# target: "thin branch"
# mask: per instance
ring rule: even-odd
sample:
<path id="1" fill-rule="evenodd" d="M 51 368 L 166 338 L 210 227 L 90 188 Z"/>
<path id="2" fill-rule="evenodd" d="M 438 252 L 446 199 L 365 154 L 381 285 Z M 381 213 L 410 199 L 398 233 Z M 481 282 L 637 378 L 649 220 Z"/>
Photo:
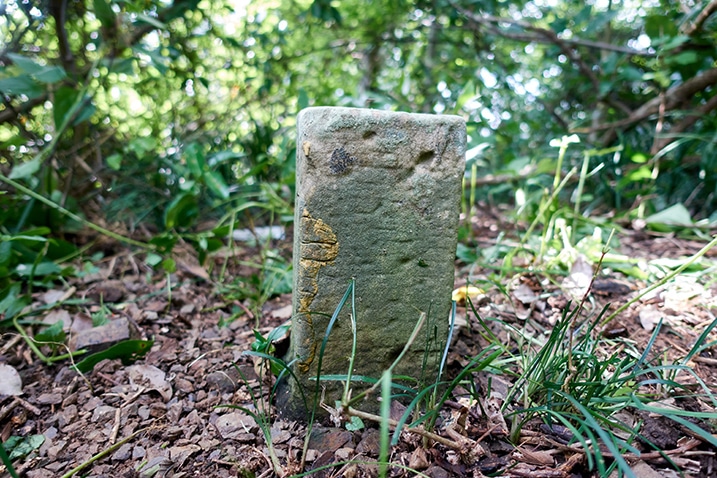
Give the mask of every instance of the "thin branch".
<path id="1" fill-rule="evenodd" d="M 488 23 L 499 24 L 507 24 L 521 27 L 526 30 L 535 32 L 537 35 L 530 35 L 509 33 L 498 29 L 493 31 L 504 37 L 528 42 L 554 43 L 551 37 L 557 35 L 551 30 L 541 28 L 524 21 L 517 20 L 489 15 L 483 15 L 479 16 L 453 5 L 470 20 L 476 23 L 484 25 Z M 560 42 L 573 47 L 580 46 L 593 49 L 611 51 L 627 54 L 633 56 L 641 56 L 650 57 L 655 56 L 655 53 L 647 50 L 638 50 L 623 46 L 602 42 L 581 39 L 577 38 L 565 39 L 558 38 Z"/>
<path id="2" fill-rule="evenodd" d="M 698 93 L 713 85 L 717 84 L 717 68 L 712 68 L 666 91 L 664 97 L 664 103 L 665 111 L 673 110 L 681 104 L 691 99 Z M 643 120 L 656 113 L 657 113 L 663 100 L 662 96 L 658 96 L 645 103 L 626 118 L 622 120 L 598 126 L 592 130 L 610 130 L 605 134 L 601 140 L 601 144 L 609 144 L 616 138 L 615 128 L 619 128 L 631 125 Z"/>
<path id="3" fill-rule="evenodd" d="M 664 137 L 655 142 L 654 151 L 657 152 L 663 149 L 676 139 L 676 135 L 685 131 L 694 125 L 699 120 L 717 108 L 717 95 L 715 95 L 694 111 L 687 114 L 684 119 L 670 128 L 668 137 Z"/>
<path id="4" fill-rule="evenodd" d="M 693 23 L 689 24 L 682 32 L 688 36 L 692 36 L 701 29 L 703 25 L 709 17 L 717 11 L 717 0 L 712 0 L 699 14 Z"/>
<path id="5" fill-rule="evenodd" d="M 75 72 L 75 66 L 74 57 L 68 39 L 67 31 L 65 27 L 67 19 L 67 0 L 50 2 L 51 13 L 55 21 L 55 27 L 60 55 L 60 59 L 65 70 L 72 77 Z"/>
<path id="6" fill-rule="evenodd" d="M 594 48 L 598 45 L 606 46 L 610 44 L 599 42 L 587 42 L 575 39 L 571 40 L 562 39 L 552 30 L 535 26 L 527 22 L 497 17 L 489 15 L 477 16 L 456 6 L 456 8 L 475 24 L 486 26 L 496 34 L 515 39 L 520 37 L 515 34 L 511 34 L 495 28 L 491 28 L 488 23 L 498 24 L 506 23 L 518 26 L 524 29 L 536 33 L 535 37 L 528 35 L 521 36 L 522 41 L 527 41 L 552 44 L 558 46 L 565 56 L 571 60 L 578 68 L 582 75 L 589 79 L 596 92 L 600 90 L 600 80 L 590 66 L 584 61 L 575 46 L 590 46 Z M 620 110 L 628 116 L 631 112 L 627 106 L 608 95 L 604 95 L 599 101 Z M 631 53 L 633 50 L 628 49 Z"/>
<path id="7" fill-rule="evenodd" d="M 404 424 L 403 430 L 408 432 L 413 433 L 443 445 L 457 451 L 461 451 L 465 448 L 460 443 L 430 432 L 420 427 L 414 427 L 410 428 Z M 348 408 L 345 413 L 350 416 L 355 416 L 364 420 L 369 420 L 378 423 L 382 422 L 382 417 L 355 409 L 351 408 Z M 389 425 L 395 428 L 398 424 L 397 420 L 389 419 L 387 421 Z"/>

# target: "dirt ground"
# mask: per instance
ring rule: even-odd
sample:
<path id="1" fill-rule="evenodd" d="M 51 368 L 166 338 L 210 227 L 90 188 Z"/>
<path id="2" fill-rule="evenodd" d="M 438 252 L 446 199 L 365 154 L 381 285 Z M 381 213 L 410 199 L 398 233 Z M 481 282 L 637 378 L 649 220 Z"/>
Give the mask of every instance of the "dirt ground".
<path id="1" fill-rule="evenodd" d="M 22 396 L 0 396 L 0 432 L 3 443 L 14 437 L 45 437 L 14 464 L 20 475 L 32 478 L 65 476 L 83 463 L 76 476 L 107 477 L 228 477 L 273 476 L 266 440 L 255 420 L 246 412 L 226 404 L 256 410 L 257 397 L 266 396 L 270 384 L 260 378 L 252 358 L 244 355 L 254 338 L 255 327 L 264 335 L 291 317 L 290 294 L 278 295 L 257 306 L 250 298 L 227 300 L 189 254 L 178 256 L 179 269 L 171 277 L 153 272 L 128 250 L 118 248 L 105 255 L 96 272 L 35 294 L 36 305 L 51 302 L 59 295 L 84 301 L 49 311 L 37 320 L 62 320 L 72 332 L 86 327 L 91 315 L 108 309 L 109 319 L 131 325 L 139 337 L 155 339 L 148 354 L 130 366 L 115 360 L 105 360 L 83 377 L 72 370 L 68 361 L 47 365 L 39 361 L 19 335 L 11 329 L 2 330 L 0 363 L 15 367 L 22 379 Z M 429 476 L 598 477 L 562 430 L 536 422 L 523 428 L 519 444 L 509 442 L 500 420 L 487 420 L 485 415 L 498 408 L 494 398 L 482 397 L 482 403 L 468 400 L 465 388 L 459 386 L 444 407 L 436 433 L 477 451 L 471 459 L 440 443 L 403 432 L 400 443 L 392 449 L 390 476 L 416 476 L 404 466 Z M 654 356 L 668 361 L 683 357 L 713 320 L 717 297 L 714 281 L 682 279 L 632 305 L 602 331 L 633 343 L 644 351 L 658 316 L 665 324 L 652 348 Z M 496 317 L 517 327 L 529 327 L 544 338 L 569 301 L 560 284 L 522 273 L 511 277 L 505 291 L 488 287 L 477 301 L 480 317 Z M 671 421 L 644 415 L 644 429 L 665 452 L 625 457 L 640 478 L 681 476 L 665 460 L 669 456 L 688 477 L 717 477 L 716 449 Z M 337 462 L 311 476 L 376 476 L 380 432 L 367 421 L 367 427 L 356 432 L 317 422 L 305 458 L 306 472 Z M 696 253 L 705 243 L 669 235 L 629 230 L 620 235 L 620 253 L 633 258 L 677 258 Z M 273 417 L 270 424 L 271 442 L 286 475 L 298 473 L 307 425 Z M 458 324 L 448 361 L 449 373 L 455 375 L 483 347 L 477 317 L 463 305 L 458 311 Z M 613 311 L 648 285 L 615 272 L 595 283 L 589 300 L 593 311 L 608 303 Z M 717 394 L 717 346 L 704 349 L 689 363 L 698 377 Z M 477 248 L 491 247 L 508 224 L 487 213 L 473 224 Z M 229 260 L 226 282 L 255 269 L 238 263 L 258 254 L 254 247 L 240 246 Z M 488 278 L 491 269 L 456 262 L 456 287 Z M 289 237 L 272 245 L 289 261 L 291 246 Z M 687 410 L 706 406 L 684 400 L 677 405 Z M 492 377 L 493 384 L 511 385 L 509 377 Z M 699 425 L 708 430 L 712 424 L 702 421 Z M 458 419 L 462 427 L 449 425 Z"/>

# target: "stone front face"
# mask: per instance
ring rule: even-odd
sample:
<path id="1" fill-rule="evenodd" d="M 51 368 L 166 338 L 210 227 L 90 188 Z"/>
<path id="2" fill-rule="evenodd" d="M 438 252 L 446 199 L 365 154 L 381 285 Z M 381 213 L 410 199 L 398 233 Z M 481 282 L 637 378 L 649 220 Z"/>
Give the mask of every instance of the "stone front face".
<path id="1" fill-rule="evenodd" d="M 307 397 L 313 397 L 319 349 L 329 321 L 353 277 L 355 281 L 357 330 L 358 340 L 354 374 L 378 378 L 401 352 L 422 311 L 429 317 L 419 337 L 394 373 L 412 376 L 428 384 L 434 380 L 447 335 L 453 282 L 457 230 L 465 151 L 465 123 L 460 117 L 401 113 L 351 108 L 320 107 L 304 109 L 298 117 L 293 316 L 290 351 L 285 361 L 295 360 L 294 372 L 306 388 Z M 321 374 L 347 374 L 351 349 L 350 303 L 346 305 L 333 329 L 323 358 Z M 300 416 L 306 413 L 298 388 L 291 380 L 280 395 L 280 406 L 287 415 Z M 328 386 L 325 402 L 330 405 L 340 397 L 335 387 Z"/>

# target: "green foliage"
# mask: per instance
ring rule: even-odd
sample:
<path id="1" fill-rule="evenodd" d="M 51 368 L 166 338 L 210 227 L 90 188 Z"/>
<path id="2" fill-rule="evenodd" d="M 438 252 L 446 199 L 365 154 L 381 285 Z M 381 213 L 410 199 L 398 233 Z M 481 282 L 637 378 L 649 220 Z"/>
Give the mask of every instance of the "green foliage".
<path id="1" fill-rule="evenodd" d="M 7 453 L 6 449 L 6 445 L 0 441 L 0 459 L 5 467 L 12 478 L 18 478 L 18 475 L 12 464 L 12 462 Z"/>
<path id="2" fill-rule="evenodd" d="M 12 436 L 2 445 L 9 456 L 9 460 L 13 460 L 24 457 L 36 450 L 44 443 L 45 439 L 44 435 L 41 434 L 37 435 L 31 435 L 24 437 L 16 436 Z"/>
<path id="3" fill-rule="evenodd" d="M 105 359 L 121 359 L 123 365 L 129 365 L 145 355 L 151 348 L 154 342 L 153 340 L 126 340 L 116 344 L 105 350 L 88 356 L 74 366 L 79 372 L 84 373 L 90 372 L 96 364 Z"/>
<path id="4" fill-rule="evenodd" d="M 527 0 L 512 3 L 488 2 L 477 13 L 472 2 L 364 2 L 254 3 L 238 7 L 233 2 L 93 0 L 25 9 L 19 2 L 9 2 L 0 23 L 6 49 L 0 53 L 0 89 L 9 107 L 0 118 L 0 151 L 8 153 L 3 167 L 12 167 L 11 178 L 23 180 L 48 197 L 58 194 L 61 205 L 72 197 L 100 203 L 110 219 L 154 223 L 164 230 L 196 228 L 198 218 L 217 218 L 240 205 L 263 184 L 273 184 L 285 201 L 293 197 L 294 116 L 301 107 L 330 104 L 461 114 L 468 120 L 469 150 L 481 149 L 472 174 L 514 174 L 533 168 L 527 189 L 544 186 L 541 170 L 550 139 L 578 131 L 588 151 L 621 146 L 610 158 L 568 154 L 560 165 L 563 173 L 582 163 L 590 170 L 588 207 L 642 205 L 648 215 L 680 202 L 697 218 L 707 217 L 714 208 L 716 188 L 712 66 L 715 56 L 712 21 L 698 21 L 701 6 L 687 13 L 670 4 L 644 6 L 586 5 L 563 2 L 549 6 Z M 513 199 L 510 181 L 476 188 L 474 181 L 472 199 L 484 193 L 495 199 Z M 36 156 L 47 143 L 53 146 L 45 156 Z"/>
<path id="5" fill-rule="evenodd" d="M 290 328 L 290 324 L 284 324 L 275 328 L 265 337 L 257 330 L 254 330 L 254 335 L 255 339 L 251 345 L 251 351 L 263 354 L 270 356 L 274 354 L 275 350 L 274 342 L 280 339 L 286 335 Z M 274 361 L 270 361 L 270 370 L 273 375 L 278 377 L 286 368 L 283 364 Z"/>
<path id="6" fill-rule="evenodd" d="M 656 328 L 645 350 L 640 353 L 629 342 L 621 345 L 631 351 L 625 354 L 611 354 L 607 352 L 615 346 L 611 339 L 604 338 L 595 329 L 603 320 L 607 307 L 586 323 L 580 319 L 581 306 L 566 308 L 561 320 L 555 325 L 545 343 L 535 349 L 527 339 L 517 357 L 522 371 L 503 402 L 507 417 L 512 417 L 511 437 L 514 442 L 519 441 L 519 432 L 524 424 L 535 418 L 540 418 L 550 427 L 566 427 L 574 442 L 585 450 L 589 467 L 598 471 L 602 477 L 609 473 L 609 462 L 613 460 L 618 469 L 627 476 L 635 476 L 622 455 L 627 452 L 637 453 L 632 444 L 636 439 L 650 444 L 649 439 L 641 434 L 640 426 L 631 427 L 624 424 L 618 413 L 646 410 L 682 423 L 681 410 L 658 405 L 663 400 L 684 394 L 693 395 L 676 378 L 678 373 L 690 374 L 702 384 L 691 369 L 685 365 L 691 356 L 703 347 L 708 333 L 717 325 L 717 320 L 704 332 L 693 349 L 680 365 L 654 365 L 647 360 L 660 328 Z M 710 432 L 699 425 L 693 425 L 692 430 L 706 441 L 713 441 Z M 714 403 L 717 399 L 704 383 L 702 396 Z M 700 418 L 717 419 L 717 413 L 701 413 Z M 598 441 L 610 452 L 612 460 L 603 453 L 604 447 L 594 446 Z"/>

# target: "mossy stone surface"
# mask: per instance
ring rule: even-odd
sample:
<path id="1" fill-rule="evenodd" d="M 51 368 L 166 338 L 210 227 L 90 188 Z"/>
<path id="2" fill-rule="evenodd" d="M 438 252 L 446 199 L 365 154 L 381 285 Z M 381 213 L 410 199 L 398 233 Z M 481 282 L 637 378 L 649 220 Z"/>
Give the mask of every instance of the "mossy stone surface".
<path id="1" fill-rule="evenodd" d="M 462 178 L 464 170 L 466 133 L 463 119 L 456 116 L 399 113 L 355 108 L 317 107 L 303 110 L 298 116 L 293 315 L 290 350 L 286 362 L 295 359 L 294 371 L 310 397 L 314 390 L 319 348 L 331 317 L 353 277 L 355 283 L 358 347 L 354 374 L 378 378 L 402 351 L 422 311 L 428 315 L 428 322 L 395 373 L 409 375 L 430 384 L 434 380 L 448 331 Z M 351 352 L 350 307 L 345 307 L 332 331 L 323 359 L 321 374 L 346 374 Z M 306 413 L 297 384 L 288 382 L 280 395 L 280 407 L 286 415 L 300 417 Z M 331 405 L 339 397 L 336 387 L 328 387 L 325 402 Z"/>

